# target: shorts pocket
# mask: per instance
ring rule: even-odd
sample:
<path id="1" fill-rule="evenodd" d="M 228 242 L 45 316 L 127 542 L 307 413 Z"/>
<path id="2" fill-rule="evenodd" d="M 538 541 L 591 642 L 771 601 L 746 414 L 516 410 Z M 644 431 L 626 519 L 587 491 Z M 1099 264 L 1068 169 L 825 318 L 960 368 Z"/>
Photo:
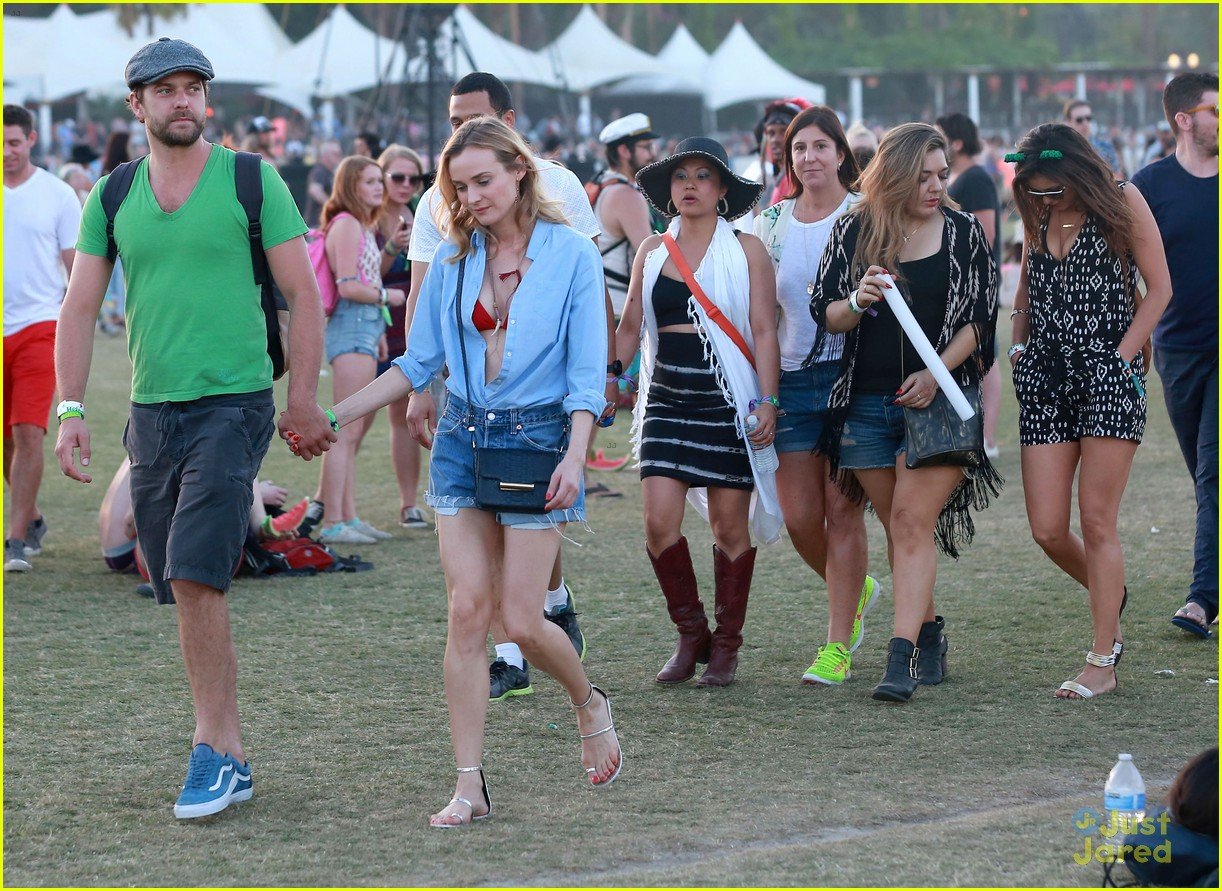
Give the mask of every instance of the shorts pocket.
<path id="1" fill-rule="evenodd" d="M 521 447 L 559 454 L 565 448 L 567 437 L 567 432 L 563 423 L 559 422 L 536 422 L 532 423 L 521 423 L 515 426 L 513 441 L 521 443 Z"/>

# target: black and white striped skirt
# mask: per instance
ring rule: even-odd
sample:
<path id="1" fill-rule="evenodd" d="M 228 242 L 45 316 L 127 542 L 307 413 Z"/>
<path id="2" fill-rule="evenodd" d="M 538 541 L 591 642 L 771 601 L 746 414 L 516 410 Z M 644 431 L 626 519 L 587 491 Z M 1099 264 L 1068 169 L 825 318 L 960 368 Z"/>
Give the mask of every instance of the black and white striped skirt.
<path id="1" fill-rule="evenodd" d="M 640 450 L 641 477 L 660 476 L 681 480 L 698 487 L 716 487 L 751 490 L 754 484 L 746 447 L 736 431 L 734 409 L 727 401 L 717 383 L 712 363 L 716 362 L 715 355 L 705 360 L 699 335 L 692 333 L 664 332 L 659 334 L 658 354 L 653 370 L 644 417 Z"/>

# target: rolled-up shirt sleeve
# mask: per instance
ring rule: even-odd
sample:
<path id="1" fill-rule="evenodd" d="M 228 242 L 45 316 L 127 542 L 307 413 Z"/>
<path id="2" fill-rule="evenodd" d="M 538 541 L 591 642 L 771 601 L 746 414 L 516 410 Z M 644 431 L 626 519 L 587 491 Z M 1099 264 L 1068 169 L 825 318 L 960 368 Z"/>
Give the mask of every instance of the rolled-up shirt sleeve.
<path id="1" fill-rule="evenodd" d="M 569 315 L 567 330 L 567 395 L 562 402 L 565 413 L 583 410 L 591 412 L 597 419 L 605 408 L 605 380 L 607 361 L 607 336 L 603 270 L 600 257 L 592 242 L 586 240 L 574 265 L 574 276 L 570 286 Z"/>
<path id="2" fill-rule="evenodd" d="M 439 261 L 430 264 L 420 291 L 419 300 L 412 319 L 405 354 L 392 361 L 405 374 L 414 392 L 423 390 L 443 367 L 445 360 L 445 350 L 441 320 L 445 284 L 454 265 L 440 262 L 440 256 Z M 442 250 L 446 255 L 453 251 Z"/>

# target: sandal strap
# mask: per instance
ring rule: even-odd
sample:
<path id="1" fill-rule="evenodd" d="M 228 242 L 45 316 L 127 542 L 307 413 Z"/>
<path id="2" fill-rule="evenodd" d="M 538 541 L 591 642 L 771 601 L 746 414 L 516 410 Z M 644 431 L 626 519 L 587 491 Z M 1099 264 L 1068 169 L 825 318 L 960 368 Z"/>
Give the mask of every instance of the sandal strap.
<path id="1" fill-rule="evenodd" d="M 458 773 L 482 772 L 482 765 L 478 765 L 473 767 L 459 767 L 456 769 Z"/>
<path id="2" fill-rule="evenodd" d="M 613 723 L 602 729 L 586 734 L 580 734 L 580 739 L 584 740 L 592 738 L 614 731 L 614 725 Z"/>
<path id="3" fill-rule="evenodd" d="M 578 704 L 570 700 L 570 705 L 572 709 L 576 710 L 588 707 L 592 702 L 595 692 L 597 688 L 591 682 L 590 687 L 590 691 L 589 695 L 584 703 Z"/>
<path id="4" fill-rule="evenodd" d="M 1081 684 L 1071 680 L 1065 682 L 1060 686 L 1060 690 L 1073 692 L 1085 699 L 1093 698 L 1096 695 L 1093 691 Z"/>
<path id="5" fill-rule="evenodd" d="M 1106 654 L 1098 654 L 1088 650 L 1086 657 L 1086 661 L 1091 665 L 1098 667 L 1115 667 L 1116 657 L 1115 652 L 1110 652 Z"/>

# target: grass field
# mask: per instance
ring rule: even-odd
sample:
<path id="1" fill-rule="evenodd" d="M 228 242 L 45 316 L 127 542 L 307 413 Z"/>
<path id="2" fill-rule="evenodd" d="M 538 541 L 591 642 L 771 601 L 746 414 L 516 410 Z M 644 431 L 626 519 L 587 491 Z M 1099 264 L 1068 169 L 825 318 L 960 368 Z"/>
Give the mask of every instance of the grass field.
<path id="1" fill-rule="evenodd" d="M 372 429 L 361 458 L 358 504 L 365 519 L 396 532 L 396 540 L 360 550 L 377 568 L 364 574 L 237 582 L 230 599 L 240 664 L 240 699 L 257 792 L 252 801 L 202 823 L 179 823 L 170 814 L 186 764 L 193 719 L 178 649 L 174 611 L 134 595 L 134 577 L 111 575 L 100 560 L 95 516 L 110 475 L 120 462 L 129 370 L 121 340 L 99 338 L 88 397 L 97 480 L 88 488 L 59 477 L 50 448 L 41 504 L 52 529 L 33 573 L 4 579 L 4 875 L 5 885 L 443 885 L 1023 885 L 1098 886 L 1101 868 L 1073 863 L 1082 845 L 1070 822 L 1081 807 L 1101 807 L 1104 780 L 1119 751 L 1132 752 L 1156 802 L 1186 759 L 1217 740 L 1217 644 L 1194 642 L 1168 624 L 1189 579 L 1194 508 L 1190 484 L 1153 381 L 1150 421 L 1120 517 L 1131 596 L 1119 693 L 1090 702 L 1057 702 L 1051 692 L 1080 668 L 1090 637 L 1085 595 L 1051 565 L 1028 536 L 1021 494 L 1012 390 L 1006 385 L 1000 437 L 1006 491 L 979 523 L 977 542 L 957 564 L 944 560 L 936 595 L 951 643 L 948 679 L 900 708 L 871 701 L 890 635 L 890 595 L 875 609 L 850 682 L 835 690 L 804 687 L 797 682 L 823 639 L 827 607 L 822 585 L 785 542 L 760 554 L 737 683 L 725 690 L 656 687 L 652 677 L 672 649 L 673 633 L 643 551 L 639 489 L 632 472 L 599 476 L 626 496 L 592 503 L 584 548 L 566 548 L 566 566 L 590 646 L 588 670 L 611 693 L 626 759 L 623 777 L 607 792 L 585 790 L 575 726 L 559 686 L 537 674 L 534 695 L 490 708 L 485 761 L 496 813 L 480 827 L 439 834 L 425 824 L 454 788 L 441 677 L 446 602 L 433 533 L 401 530 L 383 419 Z M 313 492 L 318 465 L 297 462 L 276 441 L 264 472 L 299 496 Z M 694 515 L 686 525 L 707 600 L 711 605 L 711 535 Z M 891 589 L 880 526 L 870 519 L 871 569 Z M 600 444 L 622 452 L 627 422 L 621 419 Z"/>

